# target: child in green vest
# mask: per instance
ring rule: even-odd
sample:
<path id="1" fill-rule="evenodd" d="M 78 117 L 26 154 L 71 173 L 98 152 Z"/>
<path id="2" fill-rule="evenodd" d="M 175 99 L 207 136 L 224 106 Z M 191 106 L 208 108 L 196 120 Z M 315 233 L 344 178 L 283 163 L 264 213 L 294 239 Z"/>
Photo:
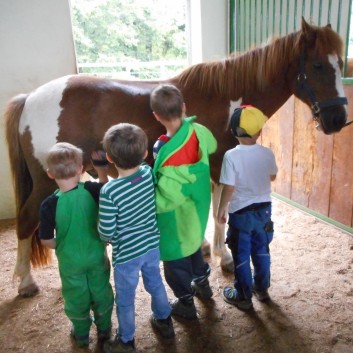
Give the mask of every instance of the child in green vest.
<path id="1" fill-rule="evenodd" d="M 195 294 L 203 300 L 210 299 L 213 294 L 209 284 L 210 266 L 203 260 L 201 245 L 203 241 L 210 209 L 211 193 L 209 159 L 209 155 L 216 150 L 217 143 L 211 132 L 205 127 L 195 122 L 196 117 L 185 117 L 185 104 L 181 93 L 178 88 L 172 85 L 160 85 L 152 92 L 150 104 L 155 117 L 166 129 L 166 134 L 161 136 L 155 144 L 153 152 L 155 157 L 154 170 L 156 186 L 157 220 L 161 235 L 160 246 L 161 258 L 164 262 L 164 269 L 165 279 L 177 298 L 170 302 L 173 315 L 192 320 L 197 318 L 197 313 L 193 298 Z"/>
<path id="2" fill-rule="evenodd" d="M 59 189 L 43 201 L 40 208 L 40 223 L 39 234 L 42 244 L 55 250 L 58 259 L 59 271 L 61 279 L 65 313 L 72 322 L 71 334 L 78 346 L 83 347 L 89 345 L 89 333 L 92 322 L 90 311 L 92 310 L 94 315 L 94 322 L 97 327 L 98 342 L 102 343 L 111 337 L 111 317 L 114 299 L 112 288 L 110 284 L 110 264 L 105 249 L 105 245 L 100 239 L 97 228 L 99 192 L 104 183 L 108 181 L 106 166 L 94 166 L 98 174 L 100 183 L 88 181 L 84 183 L 79 181 L 83 170 L 82 161 L 82 150 L 68 143 L 58 143 L 50 149 L 47 158 L 48 167 L 47 171 L 48 177 L 55 180 Z M 102 159 L 96 151 L 93 156 L 102 164 Z"/>

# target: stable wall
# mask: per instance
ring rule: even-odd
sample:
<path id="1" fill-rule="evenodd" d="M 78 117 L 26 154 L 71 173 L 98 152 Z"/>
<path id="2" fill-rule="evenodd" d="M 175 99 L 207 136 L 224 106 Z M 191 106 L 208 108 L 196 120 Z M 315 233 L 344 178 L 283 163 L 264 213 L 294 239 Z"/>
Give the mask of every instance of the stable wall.
<path id="1" fill-rule="evenodd" d="M 15 214 L 15 204 L 6 143 L 5 142 L 4 124 L 2 116 L 6 105 L 10 98 L 20 93 L 28 93 L 42 84 L 53 79 L 64 75 L 76 73 L 77 71 L 71 23 L 69 2 L 61 0 L 12 0 L 0 2 L 0 46 L 1 50 L 0 61 L 0 114 L 1 118 L 0 129 L 0 159 L 2 164 L 0 170 L 0 219 L 13 218 Z"/>
<path id="2" fill-rule="evenodd" d="M 77 73 L 76 62 L 70 15 L 69 0 L 12 0 L 10 1 L 0 1 L 0 46 L 2 55 L 0 57 L 0 116 L 2 118 L 6 103 L 10 98 L 20 93 L 27 93 L 52 79 L 69 74 Z M 196 0 L 187 0 L 189 16 L 189 59 L 191 64 L 223 58 L 228 55 L 228 0 Z M 3 119 L 1 118 L 0 129 L 0 156 L 2 163 L 0 170 L 0 219 L 14 218 L 15 214 L 15 203 L 4 131 Z"/>
<path id="3" fill-rule="evenodd" d="M 353 124 L 332 135 L 326 135 L 320 131 L 316 130 L 310 109 L 293 95 L 271 118 L 265 126 L 263 130 L 261 143 L 274 151 L 279 169 L 276 180 L 273 184 L 273 191 L 281 196 L 317 213 L 347 227 L 353 227 L 353 173 L 352 162 L 353 140 Z M 348 115 L 350 121 L 353 116 L 353 85 L 347 83 L 344 87 L 346 96 L 348 100 Z"/>

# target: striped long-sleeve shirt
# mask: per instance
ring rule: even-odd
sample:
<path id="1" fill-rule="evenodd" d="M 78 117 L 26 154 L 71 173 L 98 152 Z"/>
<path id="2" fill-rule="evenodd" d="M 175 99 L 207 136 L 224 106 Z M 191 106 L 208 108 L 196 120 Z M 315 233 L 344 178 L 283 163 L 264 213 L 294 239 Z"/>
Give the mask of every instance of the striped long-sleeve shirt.
<path id="1" fill-rule="evenodd" d="M 156 211 L 154 186 L 151 168 L 146 165 L 142 165 L 137 172 L 128 177 L 115 179 L 110 181 L 102 187 L 100 195 L 99 208 L 99 219 L 98 228 L 102 241 L 111 242 L 112 248 L 113 267 L 117 264 L 127 262 L 144 254 L 151 250 L 159 247 L 159 238 L 160 236 L 156 220 Z"/>

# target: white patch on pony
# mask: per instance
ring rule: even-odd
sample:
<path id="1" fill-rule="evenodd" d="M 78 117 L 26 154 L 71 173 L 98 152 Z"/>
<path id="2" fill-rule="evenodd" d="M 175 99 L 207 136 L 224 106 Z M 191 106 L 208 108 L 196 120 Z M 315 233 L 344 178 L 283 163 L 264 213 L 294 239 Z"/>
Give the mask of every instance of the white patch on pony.
<path id="1" fill-rule="evenodd" d="M 234 110 L 242 105 L 242 97 L 235 101 L 230 101 L 229 111 L 228 116 L 228 120 L 226 128 L 226 132 L 229 128 L 230 122 L 232 114 L 233 114 Z"/>
<path id="2" fill-rule="evenodd" d="M 32 138 L 33 151 L 34 157 L 38 160 L 45 171 L 47 168 L 45 158 L 48 151 L 57 141 L 59 130 L 58 119 L 62 110 L 60 103 L 62 99 L 63 92 L 67 85 L 67 82 L 71 76 L 66 76 L 61 78 L 51 81 L 41 86 L 29 95 L 26 101 L 20 122 L 19 129 L 20 134 L 22 134 L 28 129 L 31 134 Z"/>
<path id="3" fill-rule="evenodd" d="M 335 54 L 331 54 L 329 55 L 328 56 L 328 60 L 331 64 L 333 67 L 335 71 L 336 81 L 336 89 L 338 93 L 338 97 L 345 97 L 345 94 L 343 86 L 342 79 L 341 71 L 339 65 L 339 60 L 337 55 Z"/>

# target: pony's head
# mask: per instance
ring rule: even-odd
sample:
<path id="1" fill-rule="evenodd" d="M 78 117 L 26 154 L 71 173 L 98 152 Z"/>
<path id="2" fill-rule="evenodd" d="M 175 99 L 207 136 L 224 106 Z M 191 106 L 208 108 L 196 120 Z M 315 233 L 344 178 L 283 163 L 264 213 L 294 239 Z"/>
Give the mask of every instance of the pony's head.
<path id="1" fill-rule="evenodd" d="M 293 49 L 296 53 L 297 60 L 290 65 L 289 71 L 292 72 L 287 76 L 294 78 L 290 84 L 295 95 L 311 107 L 313 118 L 317 122 L 317 127 L 326 134 L 336 133 L 351 122 L 347 123 L 347 113 L 345 105 L 348 103 L 344 93 L 342 81 L 342 71 L 343 63 L 341 58 L 343 47 L 342 41 L 338 34 L 332 30 L 330 25 L 323 27 L 310 26 L 303 18 L 301 31 L 298 32 L 298 36 Z"/>

